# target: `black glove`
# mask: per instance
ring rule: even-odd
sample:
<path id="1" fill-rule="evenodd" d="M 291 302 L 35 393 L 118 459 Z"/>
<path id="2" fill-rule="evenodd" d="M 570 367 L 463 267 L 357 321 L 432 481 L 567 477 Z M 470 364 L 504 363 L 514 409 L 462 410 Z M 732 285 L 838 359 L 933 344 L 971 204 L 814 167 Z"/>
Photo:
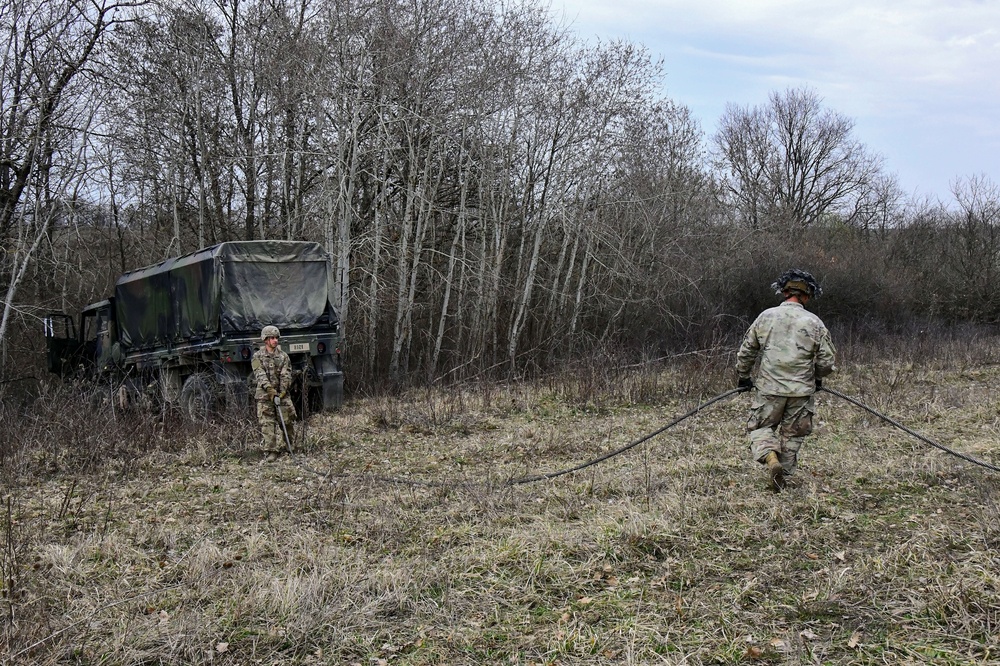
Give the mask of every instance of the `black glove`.
<path id="1" fill-rule="evenodd" d="M 753 381 L 751 377 L 742 377 L 738 379 L 737 388 L 744 389 L 752 389 L 754 386 Z"/>
<path id="2" fill-rule="evenodd" d="M 822 388 L 822 379 L 820 378 L 816 378 L 815 383 L 815 387 L 817 391 L 821 390 Z"/>

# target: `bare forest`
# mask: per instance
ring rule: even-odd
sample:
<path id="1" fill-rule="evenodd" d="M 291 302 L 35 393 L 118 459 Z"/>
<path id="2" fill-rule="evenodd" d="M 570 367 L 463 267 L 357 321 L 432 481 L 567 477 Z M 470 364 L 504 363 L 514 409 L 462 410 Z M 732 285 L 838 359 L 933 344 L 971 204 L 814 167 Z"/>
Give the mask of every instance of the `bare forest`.
<path id="1" fill-rule="evenodd" d="M 106 295 L 118 274 L 228 239 L 302 239 L 320 241 L 335 258 L 338 298 L 347 333 L 348 384 L 352 388 L 525 375 L 615 349 L 638 358 L 658 358 L 728 342 L 771 297 L 767 285 L 785 267 L 811 270 L 826 286 L 818 310 L 833 327 L 861 337 L 963 324 L 995 326 L 1000 310 L 995 281 L 1000 265 L 1000 190 L 986 175 L 958 176 L 944 200 L 909 200 L 877 154 L 852 136 L 852 123 L 808 89 L 777 90 L 763 106 L 730 105 L 711 137 L 680 101 L 669 99 L 663 66 L 639 45 L 617 42 L 585 44 L 542 3 L 452 0 L 214 0 L 155 1 L 4 0 L 0 5 L 5 44 L 0 95 L 0 283 L 3 293 L 0 344 L 5 385 L 43 372 L 39 317 L 52 309 L 71 312 Z"/>

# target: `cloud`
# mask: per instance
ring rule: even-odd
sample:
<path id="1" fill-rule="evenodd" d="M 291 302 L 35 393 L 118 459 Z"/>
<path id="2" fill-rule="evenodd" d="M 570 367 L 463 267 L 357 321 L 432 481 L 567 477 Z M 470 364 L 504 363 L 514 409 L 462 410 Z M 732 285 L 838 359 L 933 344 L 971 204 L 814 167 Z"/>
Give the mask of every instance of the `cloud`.
<path id="1" fill-rule="evenodd" d="M 796 0 L 620 0 L 561 0 L 568 19 L 577 16 L 583 27 L 612 25 L 618 31 L 632 34 L 649 46 L 652 39 L 661 44 L 685 43 L 718 60 L 742 59 L 742 66 L 808 71 L 811 78 L 847 77 L 847 73 L 872 82 L 895 81 L 943 87 L 980 86 L 991 80 L 1000 63 L 1000 3 L 968 1 L 826 0 L 806 3 Z"/>
<path id="2" fill-rule="evenodd" d="M 716 121 L 727 103 L 754 105 L 765 103 L 770 92 L 791 87 L 811 87 L 831 107 L 854 118 L 871 134 L 863 138 L 875 150 L 893 156 L 897 167 L 927 188 L 941 193 L 950 175 L 994 169 L 993 177 L 1000 181 L 1000 125 L 995 121 L 1000 114 L 1000 2 L 971 0 L 689 0 L 552 0 L 552 12 L 561 13 L 580 36 L 624 37 L 644 45 L 665 61 L 667 94 L 690 107 L 709 126 Z M 948 145 L 947 158 L 936 150 Z"/>

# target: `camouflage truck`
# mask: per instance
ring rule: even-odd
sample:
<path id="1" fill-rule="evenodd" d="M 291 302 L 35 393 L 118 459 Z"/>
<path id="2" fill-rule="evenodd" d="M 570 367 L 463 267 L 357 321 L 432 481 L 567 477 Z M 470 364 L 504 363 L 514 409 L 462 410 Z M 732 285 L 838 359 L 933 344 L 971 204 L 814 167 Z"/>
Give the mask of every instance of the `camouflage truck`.
<path id="1" fill-rule="evenodd" d="M 213 407 L 248 404 L 253 391 L 251 357 L 259 344 L 262 326 L 275 324 L 281 331 L 280 345 L 291 358 L 298 400 L 316 408 L 335 409 L 343 402 L 343 377 L 340 355 L 342 339 L 341 323 L 332 298 L 332 270 L 329 256 L 318 243 L 281 241 L 226 242 L 126 273 L 117 280 L 112 297 L 84 307 L 77 321 L 65 313 L 52 313 L 45 318 L 48 370 L 61 375 L 104 380 L 118 400 L 153 400 L 179 408 L 190 418 L 203 418 Z"/>

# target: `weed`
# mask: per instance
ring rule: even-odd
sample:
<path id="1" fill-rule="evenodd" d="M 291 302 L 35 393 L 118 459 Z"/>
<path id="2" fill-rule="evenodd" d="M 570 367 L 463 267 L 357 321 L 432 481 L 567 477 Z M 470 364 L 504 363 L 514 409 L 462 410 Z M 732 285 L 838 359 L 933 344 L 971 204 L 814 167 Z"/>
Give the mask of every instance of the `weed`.
<path id="1" fill-rule="evenodd" d="M 804 445 L 794 485 L 779 495 L 768 492 L 760 467 L 746 459 L 743 398 L 721 403 L 636 449 L 579 473 L 511 488 L 506 481 L 526 474 L 564 469 L 627 444 L 732 383 L 722 360 L 695 357 L 631 368 L 611 358 L 601 369 L 580 368 L 533 383 L 459 386 L 356 399 L 334 414 L 313 414 L 303 426 L 302 454 L 262 466 L 245 454 L 254 447 L 255 426 L 249 415 L 232 414 L 198 425 L 183 424 L 172 415 L 94 413 L 90 401 L 46 388 L 45 404 L 0 410 L 21 425 L 1 442 L 3 488 L 3 647 L 9 663 L 57 663 L 520 664 L 993 663 L 1000 624 L 996 554 L 1000 539 L 997 480 L 989 473 L 925 448 L 845 404 L 821 397 L 818 433 Z M 996 370 L 968 362 L 972 351 L 948 347 L 940 359 L 926 358 L 902 368 L 846 363 L 831 384 L 851 395 L 863 394 L 902 422 L 941 438 L 965 432 L 957 443 L 989 458 L 997 419 Z"/>

